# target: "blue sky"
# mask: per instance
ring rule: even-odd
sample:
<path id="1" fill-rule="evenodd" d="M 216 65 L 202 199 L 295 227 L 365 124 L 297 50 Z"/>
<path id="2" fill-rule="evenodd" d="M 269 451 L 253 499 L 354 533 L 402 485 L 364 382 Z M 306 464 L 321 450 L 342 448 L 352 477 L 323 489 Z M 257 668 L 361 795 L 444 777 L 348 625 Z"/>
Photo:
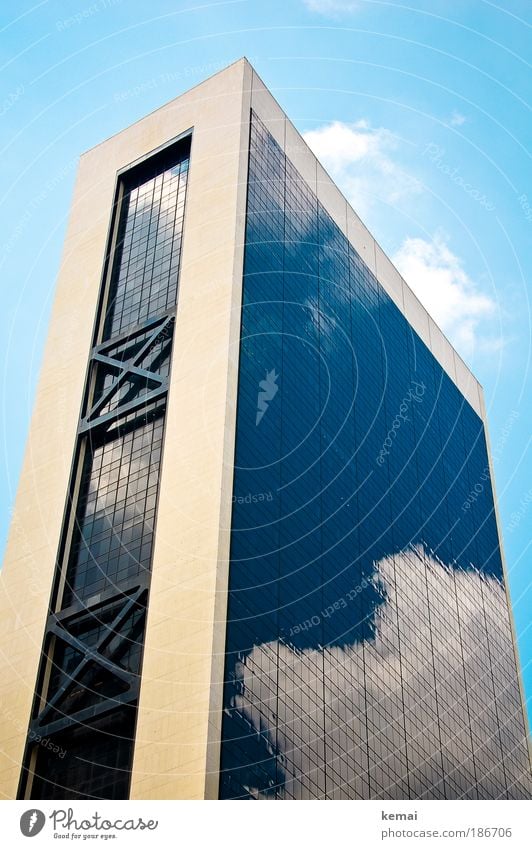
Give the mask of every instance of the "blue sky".
<path id="1" fill-rule="evenodd" d="M 92 0 L 3 0 L 0 12 L 0 218 L 0 269 L 4 309 L 0 315 L 1 407 L 0 541 L 4 542 L 21 463 L 79 154 L 244 54 L 250 60 L 386 250 L 478 376 L 485 389 L 509 577 L 528 701 L 532 709 L 532 589 L 530 578 L 532 512 L 530 340 L 530 272 L 532 257 L 532 194 L 530 158 L 530 50 L 532 6 L 529 0 L 507 0 L 499 5 L 485 0 L 253 0 L 207 3 L 194 0 Z"/>

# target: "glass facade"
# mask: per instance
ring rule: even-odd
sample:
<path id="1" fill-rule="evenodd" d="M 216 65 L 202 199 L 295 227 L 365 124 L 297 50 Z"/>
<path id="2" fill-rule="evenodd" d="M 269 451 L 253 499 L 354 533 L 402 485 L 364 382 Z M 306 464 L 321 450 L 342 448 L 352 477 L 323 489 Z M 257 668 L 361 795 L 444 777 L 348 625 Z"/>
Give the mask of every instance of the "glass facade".
<path id="1" fill-rule="evenodd" d="M 116 238 L 108 253 L 109 287 L 103 286 L 100 309 L 100 327 L 90 358 L 85 402 L 79 429 L 69 501 L 35 701 L 29 732 L 19 796 L 37 799 L 115 799 L 128 797 L 131 771 L 164 426 L 177 293 L 190 148 L 190 136 L 127 172 L 120 180 L 116 213 Z"/>
<path id="2" fill-rule="evenodd" d="M 220 793 L 222 799 L 382 799 L 531 798 L 530 766 L 482 421 L 403 316 L 256 116 L 252 115 L 231 544 Z"/>

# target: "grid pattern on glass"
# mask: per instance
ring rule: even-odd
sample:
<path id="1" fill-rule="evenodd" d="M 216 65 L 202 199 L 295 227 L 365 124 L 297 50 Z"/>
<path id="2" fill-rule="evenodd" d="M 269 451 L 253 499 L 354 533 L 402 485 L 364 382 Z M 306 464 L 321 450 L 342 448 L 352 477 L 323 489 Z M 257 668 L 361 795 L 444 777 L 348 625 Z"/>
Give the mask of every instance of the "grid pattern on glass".
<path id="1" fill-rule="evenodd" d="M 40 745 L 38 749 L 36 771 L 32 795 L 36 799 L 127 799 L 131 770 L 131 751 L 134 738 L 135 716 L 135 705 L 116 711 L 114 715 L 102 718 L 91 725 L 79 726 L 57 736 L 50 748 Z"/>
<path id="2" fill-rule="evenodd" d="M 530 798 L 530 770 L 490 482 L 485 480 L 487 453 L 482 422 L 404 318 L 257 118 L 252 116 L 230 564 L 220 798 Z M 485 484 L 474 506 L 464 506 L 479 479 Z"/>
<path id="3" fill-rule="evenodd" d="M 115 263 L 112 277 L 111 294 L 106 316 L 104 339 L 109 339 L 139 324 L 149 317 L 160 314 L 176 303 L 189 159 L 186 149 L 181 155 L 180 161 L 140 185 L 127 189 L 124 194 Z"/>
<path id="4" fill-rule="evenodd" d="M 66 579 L 66 590 L 63 602 L 64 606 L 122 584 L 150 569 L 151 555 L 164 422 L 165 404 L 159 403 L 140 419 L 119 428 L 114 437 L 88 448 L 81 482 L 75 533 Z"/>

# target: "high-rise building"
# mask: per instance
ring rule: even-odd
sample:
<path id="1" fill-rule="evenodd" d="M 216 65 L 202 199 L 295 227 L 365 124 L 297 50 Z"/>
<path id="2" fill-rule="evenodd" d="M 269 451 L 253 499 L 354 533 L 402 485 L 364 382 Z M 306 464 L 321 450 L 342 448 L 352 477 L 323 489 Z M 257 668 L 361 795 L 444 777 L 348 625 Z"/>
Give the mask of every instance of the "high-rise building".
<path id="1" fill-rule="evenodd" d="M 341 194 L 246 60 L 241 60 L 81 157 L 44 360 L 2 577 L 0 792 L 7 798 L 165 798 L 359 799 L 531 798 L 528 738 L 494 501 L 482 389 Z"/>

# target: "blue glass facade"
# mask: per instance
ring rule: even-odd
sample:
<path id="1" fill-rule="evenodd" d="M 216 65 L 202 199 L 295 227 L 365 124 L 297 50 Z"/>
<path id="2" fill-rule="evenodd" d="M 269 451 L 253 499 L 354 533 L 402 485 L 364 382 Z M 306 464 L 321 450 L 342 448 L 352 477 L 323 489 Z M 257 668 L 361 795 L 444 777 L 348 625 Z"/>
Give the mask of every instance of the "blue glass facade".
<path id="1" fill-rule="evenodd" d="M 252 115 L 232 522 L 220 798 L 302 799 L 307 798 L 530 798 L 530 766 L 493 502 L 483 424 L 258 119 Z"/>

